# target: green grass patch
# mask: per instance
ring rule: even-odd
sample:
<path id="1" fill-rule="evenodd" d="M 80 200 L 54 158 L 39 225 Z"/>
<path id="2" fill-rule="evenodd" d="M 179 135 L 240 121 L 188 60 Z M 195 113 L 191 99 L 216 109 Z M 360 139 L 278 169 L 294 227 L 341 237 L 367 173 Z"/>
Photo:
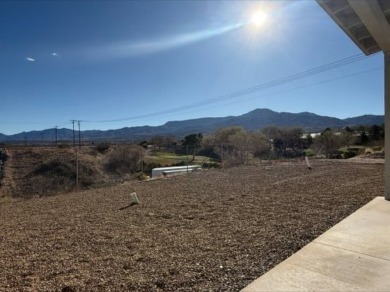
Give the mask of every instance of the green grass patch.
<path id="1" fill-rule="evenodd" d="M 195 156 L 195 160 L 193 161 L 192 162 L 193 156 L 191 155 L 178 155 L 174 153 L 170 152 L 157 152 L 156 154 L 152 155 L 146 155 L 144 161 L 147 163 L 154 163 L 162 165 L 172 165 L 182 163 L 186 164 L 187 161 L 192 164 L 201 164 L 206 162 L 207 163 L 211 161 L 211 159 L 207 157 L 203 156 Z"/>
<path id="2" fill-rule="evenodd" d="M 310 149 L 306 149 L 304 150 L 305 156 L 311 157 L 315 155 L 315 153 L 312 149 L 308 148 Z"/>

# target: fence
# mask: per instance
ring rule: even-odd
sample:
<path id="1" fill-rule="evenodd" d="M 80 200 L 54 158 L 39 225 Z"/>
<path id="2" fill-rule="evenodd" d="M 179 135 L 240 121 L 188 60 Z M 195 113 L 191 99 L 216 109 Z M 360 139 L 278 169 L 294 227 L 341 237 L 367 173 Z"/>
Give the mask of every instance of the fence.
<path id="1" fill-rule="evenodd" d="M 2 165 L 1 193 L 11 195 L 15 197 L 28 197 L 36 195 L 50 195 L 59 193 L 75 191 L 80 187 L 84 188 L 94 184 L 94 170 L 92 164 L 85 161 L 79 161 L 78 156 L 78 149 L 69 147 L 62 148 L 52 147 L 12 147 L 7 150 L 7 160 Z"/>
<path id="2" fill-rule="evenodd" d="M 4 176 L 0 181 L 0 196 L 9 195 L 16 197 L 29 197 L 37 195 L 42 196 L 52 195 L 60 193 L 69 192 L 115 184 L 134 177 L 135 172 L 143 170 L 142 158 L 145 152 L 143 148 L 137 145 L 126 144 L 111 146 L 109 144 L 105 147 L 97 146 L 91 146 L 73 147 L 68 145 L 64 145 L 60 147 L 50 146 L 18 146 L 7 147 L 7 159 L 2 172 Z"/>

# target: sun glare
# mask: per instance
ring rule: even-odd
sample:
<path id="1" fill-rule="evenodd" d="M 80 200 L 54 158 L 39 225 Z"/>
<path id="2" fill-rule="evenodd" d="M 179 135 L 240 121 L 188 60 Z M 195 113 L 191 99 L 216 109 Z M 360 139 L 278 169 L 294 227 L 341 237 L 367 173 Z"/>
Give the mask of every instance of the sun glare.
<path id="1" fill-rule="evenodd" d="M 258 11 L 254 13 L 251 19 L 251 22 L 257 26 L 259 27 L 265 25 L 263 24 L 267 21 L 268 15 L 262 11 Z"/>

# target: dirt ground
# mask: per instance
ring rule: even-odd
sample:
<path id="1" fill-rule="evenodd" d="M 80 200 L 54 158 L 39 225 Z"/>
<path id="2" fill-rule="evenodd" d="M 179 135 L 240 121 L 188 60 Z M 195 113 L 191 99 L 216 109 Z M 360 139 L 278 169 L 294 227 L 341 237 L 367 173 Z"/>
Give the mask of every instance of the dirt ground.
<path id="1" fill-rule="evenodd" d="M 3 200 L 0 205 L 0 290 L 36 291 L 40 290 L 75 291 L 99 290 L 110 291 L 237 291 L 301 248 L 313 239 L 384 191 L 383 164 L 375 163 L 344 163 L 329 161 L 312 161 L 312 170 L 307 170 L 303 162 L 289 162 L 274 164 L 270 166 L 249 166 L 226 169 L 201 171 L 187 175 L 145 182 L 126 182 L 117 186 L 46 197 L 35 196 L 27 200 L 17 199 Z M 137 193 L 140 205 L 129 206 L 131 191 Z"/>

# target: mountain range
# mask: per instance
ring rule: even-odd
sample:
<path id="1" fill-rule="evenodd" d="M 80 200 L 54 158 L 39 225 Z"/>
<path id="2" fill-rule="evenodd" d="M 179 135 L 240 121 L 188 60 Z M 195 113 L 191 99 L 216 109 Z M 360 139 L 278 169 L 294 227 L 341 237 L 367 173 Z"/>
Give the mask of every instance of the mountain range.
<path id="1" fill-rule="evenodd" d="M 160 126 L 147 126 L 129 127 L 113 130 L 87 130 L 80 133 L 83 141 L 87 140 L 89 141 L 108 140 L 113 141 L 124 140 L 137 141 L 147 139 L 157 135 L 181 137 L 193 133 L 201 133 L 205 134 L 210 133 L 219 128 L 231 126 L 241 126 L 248 130 L 258 130 L 267 126 L 290 127 L 301 127 L 307 132 L 318 132 L 328 128 L 341 128 L 346 126 L 369 125 L 375 124 L 380 125 L 384 123 L 384 115 L 366 115 L 344 119 L 340 119 L 326 116 L 322 116 L 307 112 L 297 113 L 277 112 L 267 109 L 257 109 L 239 116 L 234 116 L 192 119 L 180 121 L 170 121 Z M 55 129 L 45 129 L 47 130 L 24 132 L 12 135 L 5 135 L 0 133 L 0 142 L 19 141 L 51 141 L 55 140 Z M 73 140 L 73 131 L 70 129 L 57 129 L 57 136 L 59 141 L 69 140 Z M 76 136 L 78 139 L 78 131 Z"/>

